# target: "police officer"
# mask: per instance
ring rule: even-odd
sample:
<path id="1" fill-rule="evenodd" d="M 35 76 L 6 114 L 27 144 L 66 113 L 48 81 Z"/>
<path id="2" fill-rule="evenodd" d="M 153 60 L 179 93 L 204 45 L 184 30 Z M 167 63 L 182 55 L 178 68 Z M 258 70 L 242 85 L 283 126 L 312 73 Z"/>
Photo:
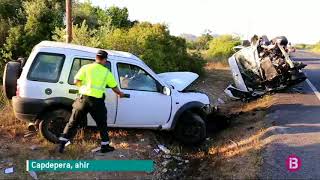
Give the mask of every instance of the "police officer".
<path id="1" fill-rule="evenodd" d="M 77 127 L 85 118 L 89 112 L 95 121 L 100 132 L 101 142 L 101 148 L 100 152 L 104 153 L 115 150 L 109 143 L 109 139 L 107 129 L 107 110 L 104 102 L 105 94 L 104 94 L 107 86 L 111 88 L 120 98 L 125 96 L 118 88 L 117 83 L 113 75 L 106 66 L 108 55 L 107 51 L 99 50 L 96 55 L 95 63 L 89 64 L 84 66 L 79 70 L 75 76 L 75 84 L 80 87 L 79 92 L 80 96 L 76 99 L 72 106 L 73 108 L 71 116 L 64 130 L 62 135 L 59 139 L 59 152 L 63 153 L 66 144 L 70 139 L 74 137 L 77 131 Z"/>

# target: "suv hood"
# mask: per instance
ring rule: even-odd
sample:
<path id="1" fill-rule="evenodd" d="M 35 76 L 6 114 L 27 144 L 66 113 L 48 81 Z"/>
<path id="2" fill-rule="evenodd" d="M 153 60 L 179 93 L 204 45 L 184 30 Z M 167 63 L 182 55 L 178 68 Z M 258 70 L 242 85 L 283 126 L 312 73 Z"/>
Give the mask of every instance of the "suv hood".
<path id="1" fill-rule="evenodd" d="M 187 87 L 199 77 L 199 75 L 195 73 L 189 72 L 168 72 L 166 73 L 162 73 L 157 75 L 168 84 L 174 86 L 174 88 L 178 90 L 178 91 L 182 91 L 183 90 Z"/>

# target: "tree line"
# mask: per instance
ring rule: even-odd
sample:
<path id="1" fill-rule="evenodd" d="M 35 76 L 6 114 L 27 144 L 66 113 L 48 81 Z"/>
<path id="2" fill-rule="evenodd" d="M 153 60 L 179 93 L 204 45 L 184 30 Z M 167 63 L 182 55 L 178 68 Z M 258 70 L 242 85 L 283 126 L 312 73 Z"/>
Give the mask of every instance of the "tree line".
<path id="1" fill-rule="evenodd" d="M 227 57 L 232 51 L 232 47 L 240 42 L 240 39 L 229 35 L 214 37 L 207 33 L 199 37 L 195 42 L 191 42 L 181 37 L 171 35 L 167 26 L 163 24 L 153 24 L 146 22 L 133 21 L 129 20 L 129 13 L 127 8 L 111 7 L 105 9 L 92 5 L 90 1 L 80 2 L 74 0 L 72 13 L 73 21 L 73 39 L 72 43 L 86 46 L 130 52 L 140 57 L 147 64 L 158 73 L 168 71 L 190 71 L 202 74 L 205 63 L 205 59 L 217 59 Z M 22 57 L 27 58 L 35 45 L 44 40 L 51 40 L 64 42 L 66 37 L 65 18 L 65 0 L 0 0 L 0 67 L 2 71 L 6 62 Z"/>

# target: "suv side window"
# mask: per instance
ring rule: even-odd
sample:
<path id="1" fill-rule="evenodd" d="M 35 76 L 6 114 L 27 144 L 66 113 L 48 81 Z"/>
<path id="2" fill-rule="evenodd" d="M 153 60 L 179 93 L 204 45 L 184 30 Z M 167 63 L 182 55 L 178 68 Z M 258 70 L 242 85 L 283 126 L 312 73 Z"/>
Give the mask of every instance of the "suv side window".
<path id="1" fill-rule="evenodd" d="M 62 54 L 48 53 L 44 53 L 40 52 L 42 53 L 38 53 L 34 60 L 32 64 L 29 72 L 27 78 L 29 80 L 45 82 L 51 82 L 55 83 L 58 82 L 62 68 L 64 61 L 65 57 L 66 56 Z"/>
<path id="2" fill-rule="evenodd" d="M 137 66 L 129 64 L 119 63 L 117 65 L 120 87 L 123 89 L 131 90 L 146 91 L 157 92 L 158 90 L 158 82 L 150 75 L 144 70 Z"/>
<path id="3" fill-rule="evenodd" d="M 68 81 L 69 84 L 74 85 L 74 77 L 81 67 L 87 64 L 93 63 L 95 61 L 94 59 L 78 58 L 74 58 L 73 62 L 69 76 Z M 111 64 L 108 60 L 107 65 L 107 66 L 111 72 Z"/>

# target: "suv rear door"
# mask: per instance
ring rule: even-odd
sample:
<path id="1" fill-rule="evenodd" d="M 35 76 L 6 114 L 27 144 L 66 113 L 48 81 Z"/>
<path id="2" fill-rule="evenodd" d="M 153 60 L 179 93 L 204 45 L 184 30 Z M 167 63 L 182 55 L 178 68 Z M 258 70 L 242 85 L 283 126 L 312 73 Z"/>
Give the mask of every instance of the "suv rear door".
<path id="1" fill-rule="evenodd" d="M 78 87 L 74 85 L 74 77 L 78 71 L 81 67 L 87 64 L 94 63 L 95 59 L 91 57 L 79 56 L 75 56 L 70 58 L 71 64 L 71 66 L 66 66 L 66 68 L 69 68 L 64 72 L 67 72 L 67 74 L 62 82 L 60 82 L 64 84 L 64 96 L 73 99 L 75 99 L 78 92 Z M 108 111 L 107 116 L 108 116 L 107 120 L 108 124 L 114 124 L 116 113 L 117 96 L 113 92 L 110 88 L 107 88 L 106 95 L 105 103 Z M 96 126 L 96 124 L 92 118 L 90 114 L 87 115 L 88 121 L 88 126 Z M 112 72 L 111 66 L 111 62 L 108 62 L 108 67 L 111 72 Z"/>
<path id="2" fill-rule="evenodd" d="M 54 97 L 60 96 L 62 86 L 58 83 L 61 75 L 63 65 L 65 61 L 66 57 L 64 54 L 59 53 L 39 52 L 35 57 L 33 61 L 27 74 L 27 81 L 22 81 L 18 83 L 21 88 L 20 96 L 25 97 L 37 99 L 46 99 Z"/>

